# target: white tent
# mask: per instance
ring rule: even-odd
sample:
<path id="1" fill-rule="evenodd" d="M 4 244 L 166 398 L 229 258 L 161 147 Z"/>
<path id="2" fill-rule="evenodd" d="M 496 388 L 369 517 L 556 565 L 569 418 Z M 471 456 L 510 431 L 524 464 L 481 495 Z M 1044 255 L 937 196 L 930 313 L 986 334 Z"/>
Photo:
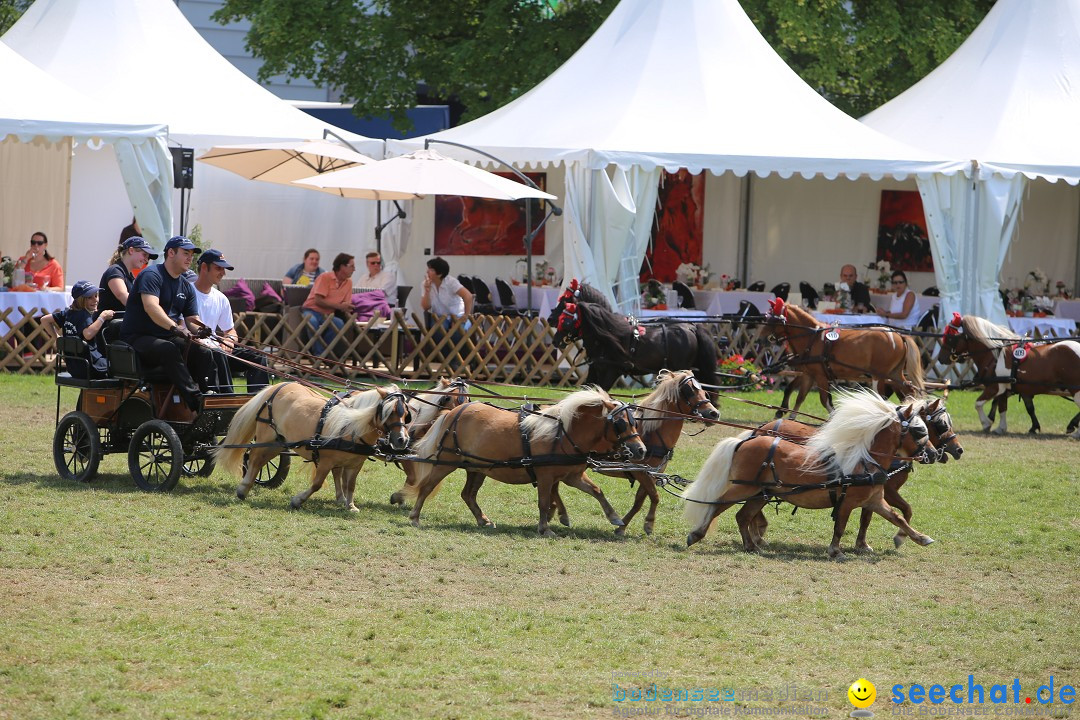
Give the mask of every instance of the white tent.
<path id="1" fill-rule="evenodd" d="M 66 245 L 66 216 L 72 142 L 85 145 L 105 143 L 113 148 L 122 174 L 129 202 L 162 227 L 171 221 L 172 164 L 165 142 L 166 126 L 158 124 L 132 124 L 119 121 L 119 114 L 111 111 L 45 73 L 0 43 L 0 187 L 5 189 L 0 195 L 0 237 L 4 238 L 6 252 L 22 252 L 26 247 L 10 242 L 24 243 L 33 231 L 49 226 L 52 237 L 50 244 L 53 253 L 61 256 Z M 59 186 L 60 193 L 46 192 L 42 185 Z M 151 118 L 149 112 L 140 117 Z"/>
<path id="2" fill-rule="evenodd" d="M 901 178 L 958 172 L 963 166 L 945 155 L 921 151 L 884 136 L 837 110 L 804 83 L 779 57 L 757 31 L 736 0 L 679 0 L 675 2 L 623 0 L 582 48 L 558 70 L 521 98 L 471 123 L 429 136 L 471 145 L 520 166 L 566 163 L 564 270 L 609 289 L 617 273 L 623 288 L 637 287 L 634 282 L 652 219 L 659 168 L 722 173 L 837 178 Z M 415 147 L 417 140 L 387 141 L 391 152 Z M 467 152 L 440 147 L 440 151 L 475 160 Z M 615 165 L 613 180 L 604 170 Z"/>
<path id="3" fill-rule="evenodd" d="M 245 76 L 204 41 L 170 0 L 38 0 L 3 37 L 1 41 L 54 77 L 96 99 L 123 117 L 157 118 L 169 125 L 169 144 L 195 148 L 197 155 L 216 144 L 282 139 L 319 139 L 326 128 L 347 137 L 360 152 L 381 158 L 382 141 L 347 134 L 292 107 Z M 375 204 L 342 199 L 301 189 L 247 181 L 221 169 L 199 164 L 195 171 L 188 230 L 195 222 L 202 225 L 205 244 L 227 249 L 234 258 L 244 258 L 237 271 L 246 275 L 279 277 L 300 258 L 304 247 L 316 246 L 326 255 L 346 250 L 356 253 L 363 240 L 371 243 Z M 130 221 L 130 209 L 123 198 L 96 196 L 97 187 L 108 170 L 98 159 L 76 152 L 74 175 L 85 179 L 83 200 L 73 196 L 72 233 L 84 233 L 77 245 L 86 251 L 68 259 L 68 263 L 102 265 L 121 228 Z"/>
<path id="4" fill-rule="evenodd" d="M 865 124 L 901 140 L 918 143 L 932 151 L 972 160 L 978 168 L 979 183 L 944 179 L 919 183 L 930 224 L 936 266 L 946 271 L 939 271 L 943 308 L 978 314 L 1002 322 L 1005 316 L 998 295 L 998 278 L 1016 226 L 1027 179 L 1063 180 L 1073 186 L 1080 182 L 1080 0 L 998 0 L 981 24 L 945 62 L 912 88 L 862 119 Z M 1074 242 L 1077 230 L 1076 193 L 1072 194 L 1071 218 Z"/>

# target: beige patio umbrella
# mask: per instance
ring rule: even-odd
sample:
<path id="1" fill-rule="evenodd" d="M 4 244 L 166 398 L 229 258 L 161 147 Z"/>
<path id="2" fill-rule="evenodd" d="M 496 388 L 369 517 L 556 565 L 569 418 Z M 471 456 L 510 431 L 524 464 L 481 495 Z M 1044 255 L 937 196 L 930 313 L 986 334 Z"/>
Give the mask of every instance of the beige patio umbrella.
<path id="1" fill-rule="evenodd" d="M 398 194 L 408 193 L 410 197 L 432 195 L 456 195 L 508 200 L 532 198 L 556 200 L 556 196 L 445 156 L 430 148 L 405 155 L 296 180 L 296 184 L 340 192 L 343 196 L 373 199 L 392 199 Z"/>
<path id="2" fill-rule="evenodd" d="M 299 179 L 372 163 L 377 161 L 340 144 L 325 140 L 289 141 L 215 146 L 197 160 L 228 170 L 249 179 L 288 185 Z M 414 199 L 417 195 L 413 193 L 382 194 L 379 199 L 393 200 Z M 307 187 L 332 194 L 344 195 L 335 189 Z"/>

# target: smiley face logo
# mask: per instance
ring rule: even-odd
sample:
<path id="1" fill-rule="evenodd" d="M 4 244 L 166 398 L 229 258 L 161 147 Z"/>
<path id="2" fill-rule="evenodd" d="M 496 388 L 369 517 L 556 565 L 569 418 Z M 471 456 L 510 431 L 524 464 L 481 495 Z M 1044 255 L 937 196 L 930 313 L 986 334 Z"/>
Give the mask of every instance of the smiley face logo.
<path id="1" fill-rule="evenodd" d="M 864 678 L 860 678 L 851 685 L 848 690 L 848 696 L 849 700 L 854 707 L 862 709 L 866 708 L 873 704 L 876 699 L 876 689 L 874 685 Z"/>

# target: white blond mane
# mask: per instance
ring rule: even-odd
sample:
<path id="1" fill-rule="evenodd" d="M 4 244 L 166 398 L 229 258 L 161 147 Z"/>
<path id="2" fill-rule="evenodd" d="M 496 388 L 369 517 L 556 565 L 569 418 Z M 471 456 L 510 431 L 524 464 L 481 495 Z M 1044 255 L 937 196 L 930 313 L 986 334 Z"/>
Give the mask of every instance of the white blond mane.
<path id="1" fill-rule="evenodd" d="M 973 340 L 980 343 L 989 348 L 1000 348 L 1021 338 L 1008 328 L 998 325 L 978 316 L 966 315 L 962 321 L 965 332 L 970 335 Z M 1007 338 L 1007 341 L 1000 338 Z"/>
<path id="2" fill-rule="evenodd" d="M 568 432 L 575 417 L 583 407 L 598 405 L 602 407 L 612 401 L 606 392 L 596 387 L 589 387 L 569 395 L 557 404 L 546 408 L 538 413 L 531 414 L 521 422 L 522 431 L 528 434 L 532 442 L 554 442 L 560 425 Z M 551 422 L 555 418 L 560 422 Z"/>
<path id="3" fill-rule="evenodd" d="M 659 381 L 655 389 L 647 396 L 636 404 L 639 409 L 635 412 L 640 426 L 639 430 L 643 434 L 659 431 L 662 421 L 673 419 L 668 413 L 677 411 L 680 398 L 679 390 L 681 382 L 688 376 L 693 377 L 693 372 L 689 370 L 675 371 L 661 370 L 657 377 Z M 651 410 L 667 412 L 660 412 L 650 413 Z"/>
<path id="4" fill-rule="evenodd" d="M 398 392 L 396 385 L 389 385 L 382 388 L 368 390 L 351 396 L 335 406 L 328 412 L 322 433 L 323 437 L 332 438 L 345 437 L 346 435 L 363 436 L 376 429 L 376 415 L 382 398 L 385 393 Z M 383 417 L 377 419 L 384 421 L 386 415 L 394 409 L 390 406 L 383 408 Z"/>
<path id="5" fill-rule="evenodd" d="M 450 381 L 445 378 L 440 378 L 436 387 L 427 392 L 417 394 L 409 400 L 409 405 L 412 412 L 412 425 L 421 425 L 429 423 L 443 410 L 443 404 L 448 396 L 447 392 L 451 386 Z"/>
<path id="6" fill-rule="evenodd" d="M 879 432 L 898 420 L 895 406 L 881 398 L 875 391 L 862 389 L 852 390 L 838 389 L 834 411 L 828 420 L 807 442 L 806 447 L 811 453 L 804 468 L 821 470 L 825 462 L 829 462 L 842 474 L 851 474 L 859 464 L 870 461 L 869 448 Z"/>

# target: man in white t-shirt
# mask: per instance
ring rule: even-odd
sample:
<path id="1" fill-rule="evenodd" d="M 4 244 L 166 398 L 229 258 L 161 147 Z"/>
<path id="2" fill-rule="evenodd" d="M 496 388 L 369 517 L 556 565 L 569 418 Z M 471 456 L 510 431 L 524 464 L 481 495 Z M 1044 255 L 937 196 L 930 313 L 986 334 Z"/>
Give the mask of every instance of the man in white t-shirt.
<path id="1" fill-rule="evenodd" d="M 397 307 L 397 280 L 395 271 L 383 269 L 383 263 L 379 252 L 369 252 L 365 258 L 366 274 L 357 280 L 357 286 L 364 288 L 378 288 L 383 290 L 386 296 L 388 304 L 393 307 Z"/>
<path id="2" fill-rule="evenodd" d="M 202 342 L 222 352 L 215 354 L 215 365 L 217 369 L 217 388 L 219 392 L 233 392 L 230 364 L 238 367 L 243 365 L 248 384 L 248 392 L 255 392 L 270 383 L 267 371 L 239 362 L 229 363 L 226 356 L 231 354 L 240 359 L 265 365 L 265 358 L 242 349 L 234 349 L 238 338 L 229 299 L 215 286 L 225 277 L 226 271 L 235 269 L 225 259 L 221 251 L 210 248 L 201 254 L 198 263 L 198 274 L 194 283 L 200 318 L 221 341 L 206 337 Z"/>

